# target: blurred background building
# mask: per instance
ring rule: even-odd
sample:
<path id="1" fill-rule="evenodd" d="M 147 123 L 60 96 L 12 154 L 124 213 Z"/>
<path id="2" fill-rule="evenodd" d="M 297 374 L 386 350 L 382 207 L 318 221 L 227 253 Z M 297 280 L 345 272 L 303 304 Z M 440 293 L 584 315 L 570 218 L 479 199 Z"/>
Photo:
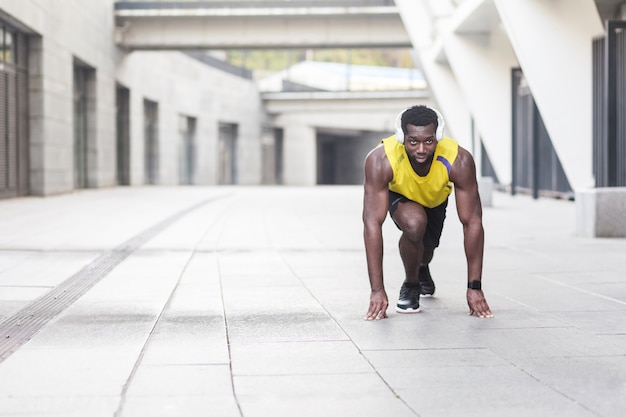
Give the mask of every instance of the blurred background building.
<path id="1" fill-rule="evenodd" d="M 438 106 L 446 118 L 446 133 L 475 154 L 481 176 L 493 178 L 498 187 L 512 191 L 572 198 L 576 188 L 626 186 L 626 2 L 618 0 L 318 0 L 228 1 L 0 0 L 1 49 L 0 54 L 0 198 L 24 195 L 50 195 L 84 188 L 152 184 L 172 185 L 259 184 L 305 185 L 362 183 L 362 159 L 379 140 L 393 133 L 397 113 L 413 104 Z"/>

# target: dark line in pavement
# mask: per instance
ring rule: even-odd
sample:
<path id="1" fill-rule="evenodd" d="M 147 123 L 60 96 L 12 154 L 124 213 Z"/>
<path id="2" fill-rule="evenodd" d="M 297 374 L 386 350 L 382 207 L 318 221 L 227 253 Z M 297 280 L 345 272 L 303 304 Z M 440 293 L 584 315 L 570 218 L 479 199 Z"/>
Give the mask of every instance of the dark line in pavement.
<path id="1" fill-rule="evenodd" d="M 231 386 L 231 390 L 240 416 L 243 417 L 243 412 L 236 390 L 234 379 L 233 369 L 232 364 L 232 352 L 229 328 L 228 315 L 227 317 L 226 306 L 224 296 L 221 268 L 221 261 L 218 256 L 218 261 L 220 293 L 224 323 L 226 341 L 228 354 L 229 364 L 229 370 Z"/>
<path id="2" fill-rule="evenodd" d="M 138 357 L 123 387 L 120 396 L 120 400 L 117 409 L 113 417 L 117 417 L 122 415 L 126 400 L 127 393 L 131 383 L 133 381 L 146 352 L 148 344 L 152 341 L 152 337 L 156 328 L 159 326 L 162 318 L 171 304 L 172 300 L 188 267 L 188 266 L 194 256 L 193 251 L 188 258 L 183 269 L 180 274 L 176 283 L 166 302 L 154 323 L 148 337 L 145 341 Z"/>
<path id="3" fill-rule="evenodd" d="M 119 402 L 118 407 L 113 417 L 117 417 L 123 415 L 124 408 L 126 404 L 126 399 L 128 391 L 135 378 L 137 372 L 142 363 L 149 344 L 152 340 L 155 331 L 161 324 L 162 318 L 167 315 L 168 310 L 184 276 L 193 258 L 196 256 L 198 243 L 197 243 L 189 256 L 185 265 L 178 278 L 177 282 L 157 318 L 150 332 L 148 337 L 145 341 L 140 353 L 122 389 Z M 198 242 L 202 241 L 214 223 L 218 223 L 219 215 L 207 228 Z"/>
<path id="4" fill-rule="evenodd" d="M 47 293 L 32 302 L 0 323 L 0 363 L 4 361 L 41 330 L 55 317 L 66 309 L 96 284 L 137 249 L 175 222 L 189 213 L 221 197 L 213 197 L 181 211 L 165 219 L 111 250 L 104 253 L 86 266 Z"/>

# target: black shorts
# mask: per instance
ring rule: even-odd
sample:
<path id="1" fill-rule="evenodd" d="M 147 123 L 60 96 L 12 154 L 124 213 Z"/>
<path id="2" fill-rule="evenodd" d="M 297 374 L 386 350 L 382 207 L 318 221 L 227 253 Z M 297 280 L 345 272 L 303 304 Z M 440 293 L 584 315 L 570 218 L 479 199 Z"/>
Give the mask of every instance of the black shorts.
<path id="1" fill-rule="evenodd" d="M 427 224 L 423 242 L 425 246 L 434 247 L 438 247 L 439 245 L 445 218 L 448 201 L 446 198 L 446 201 L 437 207 L 432 208 L 424 207 L 427 217 Z M 400 194 L 389 190 L 389 212 L 392 217 L 400 202 L 406 202 L 411 200 Z M 402 230 L 400 226 L 394 221 L 398 229 Z"/>

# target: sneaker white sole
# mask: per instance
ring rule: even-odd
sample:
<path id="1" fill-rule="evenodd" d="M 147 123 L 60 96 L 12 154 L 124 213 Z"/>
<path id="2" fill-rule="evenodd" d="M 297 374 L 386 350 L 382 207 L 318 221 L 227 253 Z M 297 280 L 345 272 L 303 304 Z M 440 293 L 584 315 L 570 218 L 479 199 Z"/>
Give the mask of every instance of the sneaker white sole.
<path id="1" fill-rule="evenodd" d="M 396 312 L 403 314 L 409 314 L 418 313 L 421 311 L 419 307 L 415 309 L 409 308 L 405 309 L 399 308 L 401 307 L 396 307 Z"/>

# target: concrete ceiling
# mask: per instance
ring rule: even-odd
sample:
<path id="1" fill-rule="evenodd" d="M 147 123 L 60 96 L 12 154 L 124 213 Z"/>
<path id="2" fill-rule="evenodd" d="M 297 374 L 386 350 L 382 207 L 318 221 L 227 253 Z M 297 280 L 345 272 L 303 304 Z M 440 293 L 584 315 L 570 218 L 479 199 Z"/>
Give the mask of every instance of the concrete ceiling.
<path id="1" fill-rule="evenodd" d="M 499 17 L 493 1 L 488 0 L 480 2 L 467 2 L 461 5 L 457 12 L 457 22 L 452 26 L 456 26 L 455 32 L 460 33 L 473 33 L 490 32 L 493 28 L 499 24 Z M 598 13 L 602 21 L 613 19 L 618 19 L 620 16 L 620 9 L 622 5 L 626 5 L 626 0 L 595 0 Z"/>
<path id="2" fill-rule="evenodd" d="M 620 7 L 626 3 L 626 1 L 622 0 L 595 0 L 599 15 L 602 21 L 619 18 Z"/>

